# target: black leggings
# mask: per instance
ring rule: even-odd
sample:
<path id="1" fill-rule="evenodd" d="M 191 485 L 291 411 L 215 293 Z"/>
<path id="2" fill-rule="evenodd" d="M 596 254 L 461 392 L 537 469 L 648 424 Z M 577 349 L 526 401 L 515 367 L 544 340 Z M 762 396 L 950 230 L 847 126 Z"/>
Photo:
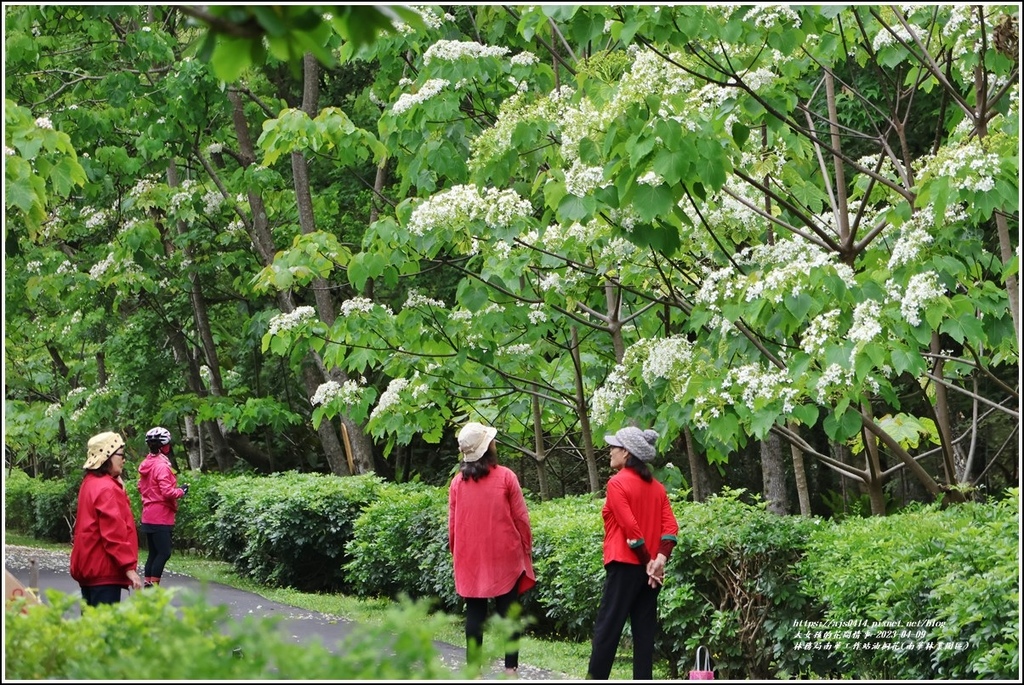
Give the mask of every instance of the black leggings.
<path id="1" fill-rule="evenodd" d="M 489 598 L 465 598 L 466 604 L 466 619 L 465 632 L 467 640 L 467 662 L 472 664 L 478 657 L 483 640 L 483 627 L 487 617 Z M 517 582 L 510 591 L 498 597 L 494 598 L 496 611 L 500 617 L 506 617 L 512 605 L 517 599 Z M 519 656 L 518 649 L 506 650 L 504 666 L 513 669 L 518 668 Z M 511 638 L 518 641 L 521 633 L 517 631 Z"/>
<path id="2" fill-rule="evenodd" d="M 159 579 L 162 575 L 165 565 L 172 553 L 172 534 L 173 526 L 169 525 L 143 524 L 142 529 L 146 536 L 148 554 L 144 569 L 145 578 L 154 578 Z"/>

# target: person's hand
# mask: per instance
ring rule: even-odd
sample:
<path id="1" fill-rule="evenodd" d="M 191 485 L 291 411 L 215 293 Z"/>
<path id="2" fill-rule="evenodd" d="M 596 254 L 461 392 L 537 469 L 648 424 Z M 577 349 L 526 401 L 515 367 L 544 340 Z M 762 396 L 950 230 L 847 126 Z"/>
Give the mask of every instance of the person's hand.
<path id="1" fill-rule="evenodd" d="M 131 569 L 127 571 L 126 575 L 130 582 L 131 588 L 136 590 L 141 589 L 143 584 L 141 578 L 135 569 Z"/>
<path id="2" fill-rule="evenodd" d="M 188 483 L 186 483 L 180 486 L 183 491 L 183 495 L 187 495 L 190 487 Z"/>
<path id="3" fill-rule="evenodd" d="M 660 587 L 664 581 L 665 567 L 666 559 L 663 554 L 659 553 L 656 557 L 650 560 L 647 565 L 646 569 L 648 576 L 648 582 L 650 587 L 655 588 Z"/>

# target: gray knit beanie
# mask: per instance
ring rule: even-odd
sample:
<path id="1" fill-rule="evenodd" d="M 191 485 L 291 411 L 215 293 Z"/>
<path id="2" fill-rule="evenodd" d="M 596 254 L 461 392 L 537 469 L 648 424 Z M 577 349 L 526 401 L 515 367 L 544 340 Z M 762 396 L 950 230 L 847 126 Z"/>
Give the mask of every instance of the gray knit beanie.
<path id="1" fill-rule="evenodd" d="M 645 462 L 653 461 L 656 455 L 654 446 L 659 436 L 657 432 L 650 429 L 643 430 L 630 426 L 621 429 L 613 435 L 606 435 L 605 440 L 608 445 L 625 448 L 632 455 Z"/>

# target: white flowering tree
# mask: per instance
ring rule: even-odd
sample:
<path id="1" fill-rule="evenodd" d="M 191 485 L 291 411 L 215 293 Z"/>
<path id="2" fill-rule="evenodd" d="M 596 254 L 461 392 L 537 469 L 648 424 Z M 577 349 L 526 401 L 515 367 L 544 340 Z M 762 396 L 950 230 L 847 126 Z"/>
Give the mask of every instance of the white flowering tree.
<path id="1" fill-rule="evenodd" d="M 179 205 L 156 203 L 148 209 L 185 222 L 225 212 L 188 246 L 207 253 L 209 282 L 255 304 L 239 321 L 296 374 L 310 358 L 323 365 L 302 383 L 318 429 L 344 416 L 390 448 L 418 439 L 433 442 L 470 416 L 497 423 L 507 443 L 544 464 L 552 450 L 586 466 L 589 489 L 598 490 L 594 435 L 632 421 L 659 429 L 663 450 L 691 443 L 691 478 L 710 463 L 725 468 L 760 446 L 764 473 L 782 473 L 781 445 L 790 445 L 803 512 L 809 510 L 801 470 L 805 455 L 862 487 L 875 513 L 884 512 L 886 482 L 908 473 L 925 493 L 958 497 L 1007 454 L 992 446 L 1012 437 L 1017 426 L 1019 161 L 1018 16 L 1015 6 L 584 6 L 425 6 L 386 17 L 392 31 L 356 41 L 349 9 L 318 7 L 187 9 L 213 28 L 201 51 L 222 79 L 241 78 L 226 107 L 205 78 L 160 94 L 136 90 L 127 71 L 108 84 L 163 103 L 121 140 L 158 162 L 176 144 L 202 194 L 215 193 L 225 207 L 183 216 Z M 324 81 L 371 64 L 375 81 L 319 108 L 279 94 L 310 69 L 312 55 L 331 68 Z M 376 163 L 374 223 L 354 236 L 336 206 L 345 192 L 332 174 Z M 134 186 L 153 168 L 104 147 L 105 169 L 124 173 L 97 198 Z M 159 53 L 177 33 L 139 31 L 130 39 Z M 293 295 L 337 291 L 338 316 L 317 299 L 313 310 Z M 225 250 L 236 218 L 249 244 L 244 255 Z M 259 271 L 256 292 L 229 276 L 236 269 Z M 44 261 L 50 292 L 60 292 L 56 258 Z M 100 264 L 110 252 L 100 240 L 83 264 Z M 307 199 L 298 180 L 305 168 L 318 176 Z M 222 416 L 231 403 L 211 402 L 208 417 Z M 128 288 L 133 272 L 117 268 L 115 282 Z M 262 288 L 278 289 L 273 306 Z"/>
<path id="2" fill-rule="evenodd" d="M 527 326 L 521 339 L 508 302 L 560 311 L 552 328 L 566 339 L 575 315 L 590 316 L 597 330 L 609 328 L 608 288 L 638 314 L 628 325 L 629 348 L 614 357 L 614 336 L 605 336 L 583 352 L 589 419 L 609 429 L 631 419 L 660 427 L 665 447 L 689 429 L 711 461 L 724 462 L 752 441 L 781 440 L 863 486 L 875 514 L 884 512 L 884 484 L 906 471 L 933 497 L 969 485 L 979 470 L 970 446 L 987 422 L 1016 424 L 1017 314 L 1018 128 L 1016 9 L 1009 7 L 754 8 L 681 6 L 482 9 L 476 16 L 480 40 L 417 40 L 416 77 L 400 81 L 380 122 L 381 137 L 397 165 L 401 189 L 415 195 L 375 227 L 350 267 L 355 280 L 395 279 L 425 263 L 456 265 L 467 272 L 456 307 L 472 311 L 484 339 L 445 339 L 458 366 L 447 365 L 441 386 L 469 387 L 468 378 L 490 378 L 467 350 L 531 343 L 535 369 L 544 369 L 543 329 Z M 380 347 L 405 359 L 385 363 L 423 379 L 426 371 L 407 360 L 438 363 L 422 345 L 435 337 L 413 326 L 400 343 Z M 470 394 L 494 416 L 521 401 L 516 393 L 490 395 L 480 385 Z M 432 420 L 421 390 L 399 406 L 418 423 L 444 420 L 446 408 Z M 375 322 L 326 333 L 333 344 L 351 345 Z M 614 247 L 623 238 L 634 246 L 632 255 Z M 549 50 L 541 59 L 525 48 L 538 45 Z M 375 56 L 394 46 L 381 41 Z"/>

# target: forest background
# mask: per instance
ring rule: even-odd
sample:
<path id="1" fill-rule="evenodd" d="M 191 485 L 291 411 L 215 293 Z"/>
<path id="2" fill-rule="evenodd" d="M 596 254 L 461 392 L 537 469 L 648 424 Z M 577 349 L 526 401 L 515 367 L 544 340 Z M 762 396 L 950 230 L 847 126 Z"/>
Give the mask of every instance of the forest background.
<path id="1" fill-rule="evenodd" d="M 353 527 L 363 517 L 339 491 L 375 483 L 367 511 L 409 510 L 358 524 L 402 531 L 444 514 L 434 489 L 405 498 L 380 483 L 443 488 L 456 466 L 455 431 L 468 419 L 498 426 L 502 460 L 517 470 L 538 520 L 538 563 L 568 570 L 534 601 L 583 632 L 592 597 L 561 592 L 586 578 L 601 533 L 593 501 L 607 476 L 601 437 L 629 422 L 660 431 L 658 471 L 691 535 L 679 549 L 702 563 L 673 565 L 679 591 L 663 596 L 671 668 L 680 669 L 696 639 L 716 645 L 720 668 L 759 677 L 811 668 L 787 612 L 810 611 L 788 575 L 795 557 L 821 572 L 808 582 L 831 601 L 830 616 L 949 617 L 936 636 L 970 641 L 970 650 L 944 658 L 917 651 L 899 658 L 905 677 L 1003 676 L 1019 666 L 1019 576 L 1007 567 L 1019 545 L 1019 7 L 1014 5 L 284 6 L 36 6 L 4 5 L 5 173 L 4 345 L 5 521 L 13 488 L 25 523 L 44 523 L 35 513 L 46 483 L 72 493 L 90 434 L 117 429 L 141 457 L 143 432 L 157 423 L 173 430 L 180 475 L 198 484 L 187 529 L 234 517 L 219 533 L 259 561 L 266 545 L 297 542 L 268 528 L 240 537 L 274 497 L 342 509 Z M 724 564 L 755 560 L 725 608 L 686 591 L 711 587 L 712 555 Z M 891 675 L 896 658 L 883 652 L 846 655 L 846 673 Z M 408 563 L 410 545 L 356 545 L 355 570 L 383 554 Z M 408 567 L 410 582 L 448 586 L 444 554 L 433 554 L 431 573 Z M 807 547 L 817 515 L 851 522 Z M 303 546 L 309 554 L 339 554 L 339 546 Z M 265 474 L 290 487 L 267 493 Z"/>
<path id="2" fill-rule="evenodd" d="M 630 422 L 659 430 L 659 477 L 699 501 L 726 486 L 745 488 L 779 514 L 884 513 L 908 501 L 984 499 L 1019 483 L 1019 19 L 1017 6 L 772 6 L 5 6 L 4 432 L 6 465 L 43 478 L 78 472 L 86 438 L 102 429 L 120 430 L 138 451 L 146 428 L 165 424 L 178 439 L 181 470 L 268 473 L 293 470 L 444 484 L 455 462 L 454 432 L 467 419 L 497 425 L 503 458 L 540 500 L 602 490 L 601 435 Z"/>

